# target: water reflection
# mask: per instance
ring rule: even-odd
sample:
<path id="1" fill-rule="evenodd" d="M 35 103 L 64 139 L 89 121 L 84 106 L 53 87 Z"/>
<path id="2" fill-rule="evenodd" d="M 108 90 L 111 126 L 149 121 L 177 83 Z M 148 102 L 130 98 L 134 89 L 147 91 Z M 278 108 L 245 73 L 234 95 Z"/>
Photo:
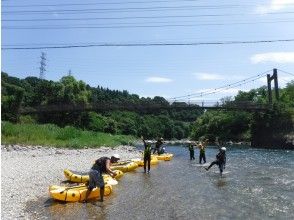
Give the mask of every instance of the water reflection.
<path id="1" fill-rule="evenodd" d="M 221 178 L 216 182 L 216 186 L 219 188 L 221 188 L 227 186 L 228 183 L 227 182 L 225 178 Z"/>

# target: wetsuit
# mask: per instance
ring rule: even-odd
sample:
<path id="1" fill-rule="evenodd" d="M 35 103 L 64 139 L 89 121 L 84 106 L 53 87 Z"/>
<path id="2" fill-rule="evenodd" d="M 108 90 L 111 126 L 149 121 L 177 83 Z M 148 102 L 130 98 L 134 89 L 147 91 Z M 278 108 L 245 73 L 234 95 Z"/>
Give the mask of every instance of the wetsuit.
<path id="1" fill-rule="evenodd" d="M 146 172 L 146 166 L 148 162 L 148 172 L 150 171 L 151 155 L 151 145 L 146 143 L 145 142 L 144 140 L 144 148 L 145 146 L 144 153 L 144 172 Z"/>
<path id="2" fill-rule="evenodd" d="M 201 149 L 200 147 L 199 161 L 200 165 L 202 162 L 202 158 L 205 164 L 206 163 L 205 148 L 206 147 L 202 147 Z"/>
<path id="3" fill-rule="evenodd" d="M 155 145 L 155 147 L 153 151 L 153 154 L 155 154 L 156 150 L 159 156 L 160 154 L 160 148 L 163 143 L 161 140 L 158 140 Z"/>
<path id="4" fill-rule="evenodd" d="M 192 144 L 189 144 L 190 158 L 190 160 L 194 160 L 195 159 L 194 154 L 194 148 Z"/>
<path id="5" fill-rule="evenodd" d="M 212 162 L 208 168 L 207 167 L 207 171 L 209 169 L 214 165 L 216 164 L 220 167 L 219 168 L 221 175 L 224 169 L 225 169 L 226 159 L 226 155 L 225 151 L 220 151 L 216 156 L 216 160 Z"/>

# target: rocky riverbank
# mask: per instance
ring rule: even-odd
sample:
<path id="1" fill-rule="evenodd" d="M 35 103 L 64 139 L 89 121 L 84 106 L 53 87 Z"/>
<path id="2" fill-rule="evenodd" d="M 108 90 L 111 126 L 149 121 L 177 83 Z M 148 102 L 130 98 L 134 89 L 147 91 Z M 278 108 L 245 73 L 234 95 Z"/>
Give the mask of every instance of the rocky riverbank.
<path id="1" fill-rule="evenodd" d="M 107 147 L 103 147 L 92 149 L 79 149 L 77 150 L 56 148 L 40 146 L 28 146 L 10 145 L 6 146 L 2 145 L 1 150 L 1 219 L 29 219 L 29 213 L 25 213 L 25 206 L 28 201 L 36 200 L 40 197 L 49 197 L 48 190 L 49 185 L 57 184 L 58 185 L 65 180 L 63 172 L 64 169 L 69 169 L 77 171 L 87 172 L 90 168 L 93 162 L 98 158 L 102 156 L 110 156 L 116 153 L 120 155 L 122 160 L 140 157 L 141 153 L 136 148 L 131 146 Z"/>

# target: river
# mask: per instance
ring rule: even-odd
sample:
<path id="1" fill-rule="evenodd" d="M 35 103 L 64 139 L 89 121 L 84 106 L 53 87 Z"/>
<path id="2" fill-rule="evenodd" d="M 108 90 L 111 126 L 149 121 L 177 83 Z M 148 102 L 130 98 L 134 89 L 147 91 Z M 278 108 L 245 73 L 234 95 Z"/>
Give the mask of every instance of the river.
<path id="1" fill-rule="evenodd" d="M 115 187 L 113 194 L 105 199 L 103 203 L 98 202 L 80 203 L 65 203 L 55 202 L 47 198 L 41 198 L 37 201 L 27 203 L 27 211 L 31 213 L 32 219 L 206 219 L 294 219 L 294 151 L 258 149 L 254 149 L 246 147 L 227 147 L 227 164 L 224 176 L 220 177 L 218 170 L 216 166 L 207 171 L 202 167 L 198 165 L 198 150 L 195 151 L 196 160 L 190 161 L 187 148 L 180 146 L 167 146 L 167 150 L 175 155 L 172 161 L 162 162 L 155 166 L 151 166 L 151 174 L 144 174 L 142 168 L 138 168 L 135 172 L 126 173 Z M 216 147 L 207 147 L 206 156 L 208 162 L 213 161 L 218 151 Z"/>

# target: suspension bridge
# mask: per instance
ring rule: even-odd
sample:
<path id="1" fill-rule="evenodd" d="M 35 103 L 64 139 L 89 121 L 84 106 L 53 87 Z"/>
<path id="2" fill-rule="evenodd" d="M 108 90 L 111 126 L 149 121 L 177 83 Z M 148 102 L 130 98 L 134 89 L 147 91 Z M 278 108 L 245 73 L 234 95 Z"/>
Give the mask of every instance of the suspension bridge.
<path id="1" fill-rule="evenodd" d="M 272 108 L 273 101 L 271 81 L 274 81 L 274 85 L 275 101 L 279 101 L 278 74 L 278 69 L 273 69 L 236 82 L 202 92 L 184 95 L 167 99 L 168 103 L 143 103 L 139 104 L 129 103 L 99 102 L 86 105 L 59 104 L 39 106 L 26 108 L 20 108 L 19 113 L 22 114 L 47 113 L 60 112 L 73 112 L 96 111 L 123 110 L 141 112 L 152 112 L 160 110 L 168 110 L 207 109 L 218 109 L 231 110 L 254 111 L 265 111 Z M 237 88 L 243 85 L 251 83 L 264 77 L 267 79 L 267 103 L 259 103 L 251 101 L 221 100 L 205 100 L 204 97 L 220 93 L 229 89 Z M 294 74 L 281 70 L 280 71 L 284 73 L 293 76 L 294 81 Z"/>

